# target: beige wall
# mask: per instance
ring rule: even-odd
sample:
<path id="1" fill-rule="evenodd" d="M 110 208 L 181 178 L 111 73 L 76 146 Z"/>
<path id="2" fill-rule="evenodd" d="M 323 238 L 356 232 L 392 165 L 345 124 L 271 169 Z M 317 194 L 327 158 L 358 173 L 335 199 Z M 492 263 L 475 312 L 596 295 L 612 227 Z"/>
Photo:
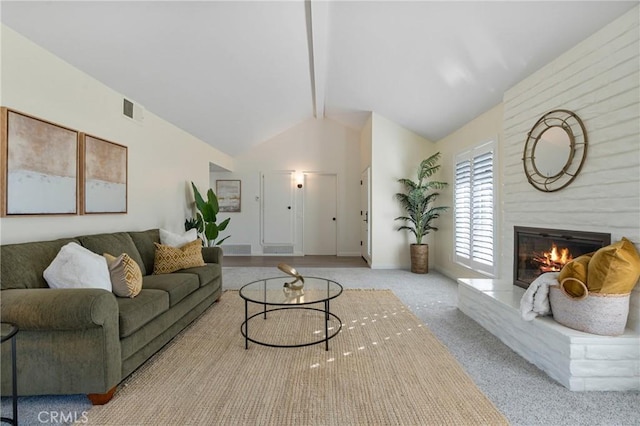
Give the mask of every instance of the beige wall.
<path id="1" fill-rule="evenodd" d="M 234 160 L 150 112 L 145 110 L 144 122 L 140 124 L 132 121 L 122 115 L 123 96 L 36 45 L 7 27 L 1 26 L 1 83 L 0 103 L 5 106 L 128 146 L 128 214 L 42 217 L 9 217 L 0 219 L 0 240 L 2 244 L 51 239 L 68 236 L 124 230 L 140 230 L 159 227 L 182 232 L 185 218 L 191 215 L 189 180 L 203 187 L 209 184 L 209 162 L 232 169 Z"/>
<path id="2" fill-rule="evenodd" d="M 319 120 L 311 118 L 237 156 L 235 160 L 235 172 L 216 172 L 211 174 L 211 184 L 213 188 L 217 179 L 240 179 L 242 183 L 242 212 L 220 215 L 221 218 L 232 217 L 231 222 L 225 235 L 232 235 L 227 244 L 251 244 L 252 253 L 256 255 L 262 254 L 262 247 L 260 241 L 260 176 L 262 172 L 289 170 L 300 172 L 319 172 L 337 174 L 337 206 L 338 212 L 337 255 L 355 256 L 360 254 L 359 208 L 360 193 L 359 180 L 360 142 L 358 132 L 330 119 Z M 295 190 L 295 243 L 294 251 L 298 254 L 303 254 L 303 190 Z"/>
<path id="3" fill-rule="evenodd" d="M 436 250 L 430 250 L 430 255 L 433 259 L 434 268 L 451 277 L 459 278 L 466 277 L 474 277 L 479 278 L 484 276 L 454 262 L 454 245 L 453 208 L 454 204 L 453 193 L 455 178 L 455 155 L 479 143 L 491 140 L 495 140 L 498 147 L 497 159 L 498 158 L 497 182 L 496 223 L 500 223 L 501 180 L 499 171 L 500 145 L 502 138 L 503 110 L 503 104 L 499 104 L 448 136 L 436 142 L 436 149 L 442 153 L 440 178 L 450 184 L 447 188 L 441 191 L 441 203 L 450 207 L 447 213 L 440 217 L 438 223 L 439 230 L 434 235 Z M 500 229 L 499 225 L 497 231 L 499 241 Z M 499 246 L 496 253 L 500 253 Z"/>
<path id="4" fill-rule="evenodd" d="M 370 216 L 372 231 L 372 260 L 371 267 L 381 269 L 403 268 L 408 270 L 410 263 L 409 244 L 415 243 L 415 238 L 407 232 L 398 232 L 397 228 L 402 224 L 394 218 L 405 214 L 393 196 L 404 189 L 398 182 L 399 178 L 415 178 L 419 164 L 422 160 L 435 152 L 435 145 L 429 141 L 385 118 L 377 113 L 372 113 L 372 159 L 371 212 Z M 433 234 L 429 234 L 423 242 L 428 244 L 433 242 Z"/>

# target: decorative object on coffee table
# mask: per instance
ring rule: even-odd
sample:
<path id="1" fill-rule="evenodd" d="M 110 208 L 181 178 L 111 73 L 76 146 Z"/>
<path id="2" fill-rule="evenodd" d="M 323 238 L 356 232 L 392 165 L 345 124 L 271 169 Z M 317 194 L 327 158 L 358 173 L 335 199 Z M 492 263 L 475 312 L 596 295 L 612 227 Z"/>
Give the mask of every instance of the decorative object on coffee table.
<path id="1" fill-rule="evenodd" d="M 285 263 L 281 263 L 276 267 L 280 270 L 295 278 L 295 280 L 291 282 L 285 282 L 283 286 L 283 290 L 286 296 L 300 296 L 304 294 L 303 290 L 304 284 L 304 278 L 298 273 L 296 269 Z"/>

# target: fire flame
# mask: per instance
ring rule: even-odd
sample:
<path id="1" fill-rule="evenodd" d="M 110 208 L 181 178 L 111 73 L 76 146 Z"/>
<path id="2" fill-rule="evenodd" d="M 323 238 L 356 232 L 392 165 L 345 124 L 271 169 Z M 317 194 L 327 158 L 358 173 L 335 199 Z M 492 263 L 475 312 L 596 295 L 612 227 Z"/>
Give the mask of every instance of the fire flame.
<path id="1" fill-rule="evenodd" d="M 563 248 L 559 249 L 555 243 L 552 243 L 550 251 L 535 255 L 533 260 L 538 263 L 541 272 L 553 272 L 560 271 L 565 264 L 573 260 L 573 258 L 568 248 Z"/>

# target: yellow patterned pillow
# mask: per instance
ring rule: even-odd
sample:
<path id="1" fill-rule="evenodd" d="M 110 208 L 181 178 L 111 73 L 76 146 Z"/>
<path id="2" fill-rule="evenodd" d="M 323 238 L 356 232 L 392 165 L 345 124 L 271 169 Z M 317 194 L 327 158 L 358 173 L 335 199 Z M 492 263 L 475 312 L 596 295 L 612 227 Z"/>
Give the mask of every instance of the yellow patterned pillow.
<path id="1" fill-rule="evenodd" d="M 132 298 L 139 294 L 142 288 L 142 283 L 143 279 L 141 270 L 139 266 L 128 254 L 124 253 L 117 257 L 112 256 L 108 253 L 104 253 L 107 263 L 110 275 L 112 286 L 112 290 L 115 295 L 121 297 L 127 297 Z"/>
<path id="2" fill-rule="evenodd" d="M 154 243 L 156 247 L 154 263 L 154 269 L 153 274 L 164 274 L 174 272 L 181 269 L 200 266 L 206 266 L 202 256 L 202 243 L 199 238 L 180 247 L 175 247 Z"/>

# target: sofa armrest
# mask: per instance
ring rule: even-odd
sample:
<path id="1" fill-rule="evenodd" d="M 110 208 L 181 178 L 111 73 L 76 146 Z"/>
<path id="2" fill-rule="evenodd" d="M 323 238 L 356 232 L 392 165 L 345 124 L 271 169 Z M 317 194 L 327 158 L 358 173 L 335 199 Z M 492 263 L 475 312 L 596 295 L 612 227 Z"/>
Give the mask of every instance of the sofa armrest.
<path id="1" fill-rule="evenodd" d="M 223 250 L 219 247 L 202 247 L 202 253 L 205 263 L 216 263 L 222 266 L 223 262 Z"/>
<path id="2" fill-rule="evenodd" d="M 0 294 L 0 309 L 2 321 L 12 323 L 18 326 L 20 330 L 74 330 L 100 327 L 109 324 L 118 324 L 118 305 L 113 294 L 103 289 L 40 289 L 15 289 L 3 290 Z"/>

